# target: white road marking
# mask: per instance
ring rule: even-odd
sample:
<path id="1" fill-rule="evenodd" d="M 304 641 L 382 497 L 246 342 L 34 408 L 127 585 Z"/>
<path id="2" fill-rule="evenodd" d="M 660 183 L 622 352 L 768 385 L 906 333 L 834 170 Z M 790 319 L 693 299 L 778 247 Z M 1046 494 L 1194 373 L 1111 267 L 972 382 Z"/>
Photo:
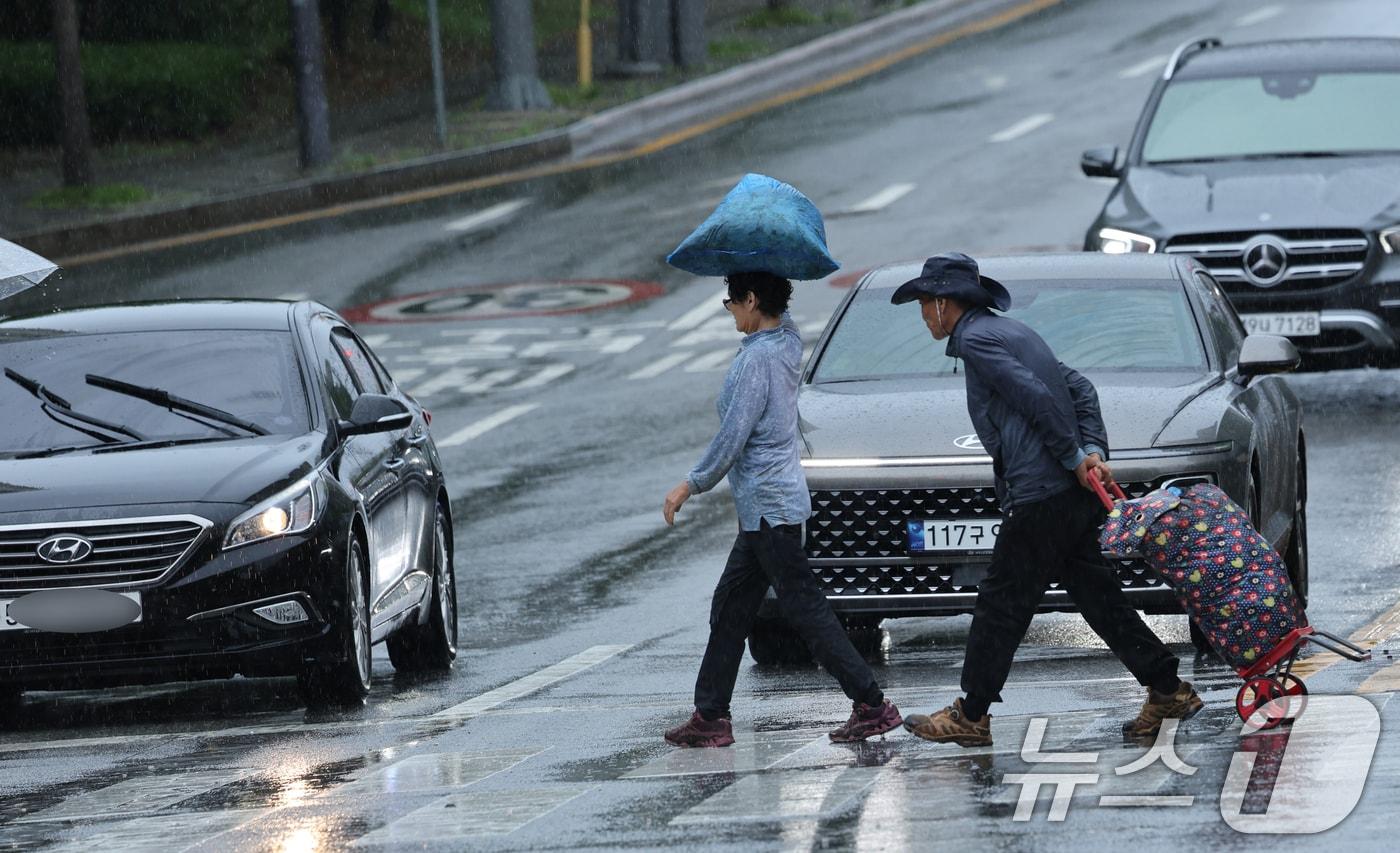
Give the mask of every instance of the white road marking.
<path id="1" fill-rule="evenodd" d="M 700 303 L 677 319 L 668 324 L 667 329 L 671 331 L 684 331 L 696 328 L 710 318 L 719 311 L 723 310 L 722 293 L 717 290 L 712 290 Z"/>
<path id="2" fill-rule="evenodd" d="M 505 408 L 489 416 L 462 428 L 445 439 L 435 442 L 438 447 L 451 447 L 461 445 L 538 408 L 541 404 L 535 403 L 513 405 Z"/>
<path id="3" fill-rule="evenodd" d="M 537 691 L 595 666 L 631 648 L 630 645 L 600 645 L 592 647 L 544 669 L 436 713 L 433 718 L 460 718 L 474 716 L 497 706 Z"/>
<path id="4" fill-rule="evenodd" d="M 715 774 L 750 773 L 772 768 L 790 757 L 818 743 L 831 744 L 828 735 L 824 733 L 815 735 L 810 730 L 742 733 L 733 747 L 722 749 L 691 749 L 671 750 L 645 765 L 625 774 L 622 779 L 660 778 Z"/>
<path id="5" fill-rule="evenodd" d="M 512 386 L 512 390 L 539 388 L 572 372 L 575 368 L 574 364 L 561 363 L 557 364 L 550 364 L 542 368 L 531 377 Z"/>
<path id="6" fill-rule="evenodd" d="M 1164 55 L 1158 55 L 1129 67 L 1119 72 L 1117 76 L 1121 79 L 1133 79 L 1162 69 L 1170 57 Z"/>
<path id="7" fill-rule="evenodd" d="M 1026 135 L 1054 120 L 1054 115 L 1049 113 L 1041 113 L 1032 115 L 989 137 L 990 142 L 999 143 L 1011 141 Z"/>
<path id="8" fill-rule="evenodd" d="M 372 349 L 378 349 L 387 345 L 391 340 L 391 336 L 383 333 L 377 334 L 362 334 L 361 336 L 365 343 Z"/>
<path id="9" fill-rule="evenodd" d="M 452 846 L 465 847 L 464 842 L 476 837 L 506 835 L 595 789 L 581 786 L 560 786 L 551 788 L 480 791 L 452 794 L 418 809 L 356 840 L 351 846 L 385 845 L 390 849 L 400 849 L 406 846 L 439 845 L 445 842 L 458 842 Z"/>
<path id="10" fill-rule="evenodd" d="M 301 301 L 309 298 L 309 294 L 305 292 L 290 292 L 278 296 L 277 299 L 292 301 Z"/>
<path id="11" fill-rule="evenodd" d="M 627 378 L 633 380 L 650 379 L 664 373 L 690 358 L 694 354 L 690 352 L 679 352 L 667 355 L 630 374 Z"/>
<path id="12" fill-rule="evenodd" d="M 812 771 L 778 771 L 745 777 L 672 819 L 671 826 L 701 825 L 744 821 L 811 820 L 838 814 L 853 806 L 886 768 L 854 766 Z"/>
<path id="13" fill-rule="evenodd" d="M 326 789 L 316 799 L 372 798 L 408 792 L 447 792 L 473 784 L 503 772 L 547 750 L 550 747 L 494 750 L 473 750 L 456 752 L 419 754 L 408 757 L 344 784 Z"/>
<path id="14" fill-rule="evenodd" d="M 916 185 L 911 183 L 897 183 L 887 187 L 874 195 L 848 209 L 846 213 L 857 214 L 879 212 L 916 189 Z"/>
<path id="15" fill-rule="evenodd" d="M 1276 5 L 1271 5 L 1262 7 L 1237 19 L 1234 26 L 1239 27 L 1249 27 L 1276 17 L 1283 12 L 1283 7 Z"/>
<path id="16" fill-rule="evenodd" d="M 712 180 L 699 185 L 703 189 L 730 188 L 735 185 L 742 179 L 743 175 L 736 175 L 734 176 Z"/>
<path id="17" fill-rule="evenodd" d="M 15 819 L 14 823 L 31 823 L 86 820 L 151 812 L 244 779 L 256 771 L 244 768 L 225 769 L 147 776 L 127 779 L 97 790 L 70 797 L 49 808 Z"/>
<path id="18" fill-rule="evenodd" d="M 999 91 L 1005 89 L 1009 83 L 1009 78 L 1004 75 L 993 75 L 985 78 L 985 84 L 989 91 Z"/>
<path id="19" fill-rule="evenodd" d="M 704 372 L 725 369 L 734 360 L 735 350 L 731 349 L 718 350 L 698 357 L 685 368 L 686 372 Z"/>
<path id="20" fill-rule="evenodd" d="M 509 216 L 531 203 L 529 199 L 515 199 L 494 205 L 485 209 L 453 221 L 445 225 L 444 229 L 449 232 L 462 233 L 477 229 Z"/>

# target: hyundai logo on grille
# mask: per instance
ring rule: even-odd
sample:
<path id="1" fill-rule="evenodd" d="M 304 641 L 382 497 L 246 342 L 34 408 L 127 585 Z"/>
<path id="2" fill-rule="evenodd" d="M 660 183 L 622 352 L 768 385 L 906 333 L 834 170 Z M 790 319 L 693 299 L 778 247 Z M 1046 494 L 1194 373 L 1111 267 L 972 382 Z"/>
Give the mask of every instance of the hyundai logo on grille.
<path id="1" fill-rule="evenodd" d="M 1283 244 L 1276 238 L 1266 234 L 1252 239 L 1245 247 L 1242 258 L 1245 276 L 1253 283 L 1262 287 L 1270 287 L 1283 279 L 1287 266 L 1287 254 Z"/>
<path id="2" fill-rule="evenodd" d="M 954 441 L 955 446 L 961 449 L 982 449 L 983 447 L 981 440 L 976 434 L 971 434 L 958 437 Z"/>
<path id="3" fill-rule="evenodd" d="M 93 542 L 83 537 L 70 534 L 59 534 L 47 538 L 37 546 L 36 553 L 44 561 L 56 564 L 68 564 L 81 561 L 90 556 L 93 550 Z"/>

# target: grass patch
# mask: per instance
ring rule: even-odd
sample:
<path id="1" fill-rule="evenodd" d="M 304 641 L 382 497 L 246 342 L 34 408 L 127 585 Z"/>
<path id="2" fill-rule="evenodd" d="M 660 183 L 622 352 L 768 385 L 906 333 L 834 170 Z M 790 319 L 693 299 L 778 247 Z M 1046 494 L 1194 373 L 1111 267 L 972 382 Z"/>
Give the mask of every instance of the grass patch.
<path id="1" fill-rule="evenodd" d="M 558 108 L 574 110 L 586 108 L 598 100 L 601 93 L 599 86 L 595 84 L 580 88 L 576 85 L 568 85 L 545 82 L 546 88 L 554 104 Z"/>
<path id="2" fill-rule="evenodd" d="M 768 51 L 763 44 L 753 39 L 738 37 L 712 39 L 708 44 L 709 52 L 712 59 L 727 61 L 744 61 L 764 54 Z"/>
<path id="3" fill-rule="evenodd" d="M 441 0 L 439 7 L 440 29 L 444 40 L 469 45 L 488 50 L 491 46 L 490 0 Z M 537 44 L 541 44 L 577 32 L 579 0 L 534 0 L 533 10 Z M 427 22 L 426 4 L 421 0 L 393 0 L 394 11 L 405 18 L 423 24 Z M 614 3 L 596 0 L 590 6 L 589 22 L 605 22 L 615 17 Z"/>
<path id="4" fill-rule="evenodd" d="M 775 28 L 818 24 L 822 21 L 817 15 L 802 9 L 790 6 L 786 6 L 775 9 L 766 8 L 754 12 L 744 18 L 740 24 L 743 28 L 757 30 Z"/>
<path id="5" fill-rule="evenodd" d="M 109 209 L 148 201 L 152 195 L 142 186 L 129 183 L 116 183 L 76 187 L 62 187 L 42 192 L 28 199 L 27 206 L 34 209 L 49 210 L 84 209 Z"/>
<path id="6" fill-rule="evenodd" d="M 829 25 L 834 25 L 843 26 L 852 24 L 857 21 L 858 17 L 855 11 L 850 6 L 839 6 L 828 10 L 822 16 L 823 22 Z"/>

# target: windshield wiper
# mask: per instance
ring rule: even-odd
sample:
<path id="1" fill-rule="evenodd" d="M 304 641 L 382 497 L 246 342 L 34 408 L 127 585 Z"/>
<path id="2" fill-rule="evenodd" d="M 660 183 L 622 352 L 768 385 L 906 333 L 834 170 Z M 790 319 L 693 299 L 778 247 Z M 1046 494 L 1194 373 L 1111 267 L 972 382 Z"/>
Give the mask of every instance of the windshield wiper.
<path id="1" fill-rule="evenodd" d="M 176 412 L 192 414 L 239 428 L 257 435 L 268 435 L 267 430 L 255 423 L 223 410 L 177 396 L 158 388 L 137 385 L 99 375 L 87 374 L 85 378 L 88 384 L 114 392 L 150 402 Z"/>
<path id="2" fill-rule="evenodd" d="M 63 425 L 106 443 L 118 443 L 123 440 L 110 434 L 121 436 L 138 441 L 146 440 L 145 436 L 125 426 L 74 410 L 69 402 L 37 381 L 7 367 L 4 371 L 4 375 L 41 401 L 41 410 L 51 418 Z M 107 435 L 69 423 L 64 418 L 111 433 Z"/>
<path id="3" fill-rule="evenodd" d="M 1395 154 L 1400 152 L 1379 150 L 1371 151 L 1319 151 L 1280 152 L 1184 158 L 1156 160 L 1149 161 L 1148 165 L 1156 166 L 1185 164 L 1242 161 L 1260 161 L 1286 159 L 1326 159 L 1359 156 L 1375 156 L 1387 154 Z"/>

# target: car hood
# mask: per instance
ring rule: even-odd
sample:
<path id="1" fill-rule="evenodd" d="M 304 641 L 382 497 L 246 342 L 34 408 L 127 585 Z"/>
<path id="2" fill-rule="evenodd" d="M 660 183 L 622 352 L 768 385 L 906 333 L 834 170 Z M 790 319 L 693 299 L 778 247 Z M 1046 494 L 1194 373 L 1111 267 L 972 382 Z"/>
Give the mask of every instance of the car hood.
<path id="1" fill-rule="evenodd" d="M 967 413 L 964 383 L 961 376 L 816 384 L 804 386 L 799 397 L 800 427 L 809 457 L 832 458 L 985 456 Z M 1137 372 L 1088 374 L 1097 387 L 1112 450 L 1153 448 L 1155 439 L 1182 408 L 1218 380 L 1203 374 Z"/>
<path id="2" fill-rule="evenodd" d="M 1306 228 L 1355 228 L 1372 230 L 1400 222 L 1400 157 L 1369 156 L 1345 158 L 1275 160 L 1131 167 L 1108 201 L 1105 222 L 1148 233 L 1170 235 L 1222 231 Z"/>
<path id="3" fill-rule="evenodd" d="M 270 436 L 165 447 L 96 453 L 76 452 L 44 458 L 0 460 L 0 514 L 126 505 L 223 503 L 246 504 L 271 488 L 312 470 L 320 456 L 323 435 L 313 433 L 296 437 Z"/>

